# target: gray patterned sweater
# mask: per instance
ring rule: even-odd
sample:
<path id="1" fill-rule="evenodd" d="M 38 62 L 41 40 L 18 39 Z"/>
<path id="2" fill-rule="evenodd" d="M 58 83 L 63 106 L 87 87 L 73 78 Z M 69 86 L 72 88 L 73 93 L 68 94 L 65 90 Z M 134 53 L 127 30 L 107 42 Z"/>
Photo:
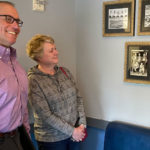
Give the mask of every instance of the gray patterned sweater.
<path id="1" fill-rule="evenodd" d="M 36 140 L 46 142 L 54 142 L 63 140 L 68 138 L 72 135 L 77 118 L 79 117 L 79 125 L 82 124 L 86 125 L 85 112 L 84 114 L 83 102 L 82 98 L 79 93 L 79 92 L 76 87 L 73 77 L 68 69 L 64 68 L 62 68 L 66 71 L 67 76 L 61 71 L 59 67 L 55 66 L 56 73 L 52 76 L 48 74 L 46 74 L 40 71 L 37 67 L 38 66 L 33 66 L 28 73 L 29 85 L 29 100 L 31 104 L 34 114 L 34 128 L 35 136 Z"/>

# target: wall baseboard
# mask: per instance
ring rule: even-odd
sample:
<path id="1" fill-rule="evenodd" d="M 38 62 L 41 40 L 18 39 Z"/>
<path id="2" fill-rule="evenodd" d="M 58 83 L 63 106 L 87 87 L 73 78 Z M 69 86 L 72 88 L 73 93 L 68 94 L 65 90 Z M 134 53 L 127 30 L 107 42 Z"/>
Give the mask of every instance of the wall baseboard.
<path id="1" fill-rule="evenodd" d="M 88 126 L 97 128 L 105 130 L 109 122 L 109 121 L 104 120 L 100 119 L 90 118 L 92 117 L 87 117 L 87 124 Z"/>

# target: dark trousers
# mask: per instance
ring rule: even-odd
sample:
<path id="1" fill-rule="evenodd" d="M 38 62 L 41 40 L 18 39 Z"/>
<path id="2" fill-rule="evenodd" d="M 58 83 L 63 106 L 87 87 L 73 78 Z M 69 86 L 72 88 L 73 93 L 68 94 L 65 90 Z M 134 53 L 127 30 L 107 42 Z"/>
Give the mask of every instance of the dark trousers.
<path id="1" fill-rule="evenodd" d="M 0 138 L 0 150 L 23 150 L 23 149 L 21 145 L 20 139 L 20 135 L 18 131 L 17 131 L 15 135 L 12 137 L 6 135 L 6 136 Z"/>
<path id="2" fill-rule="evenodd" d="M 70 138 L 68 139 L 57 142 L 41 142 L 37 141 L 38 143 L 39 150 L 79 150 L 79 146 L 80 144 L 81 143 L 77 142 L 72 141 Z"/>

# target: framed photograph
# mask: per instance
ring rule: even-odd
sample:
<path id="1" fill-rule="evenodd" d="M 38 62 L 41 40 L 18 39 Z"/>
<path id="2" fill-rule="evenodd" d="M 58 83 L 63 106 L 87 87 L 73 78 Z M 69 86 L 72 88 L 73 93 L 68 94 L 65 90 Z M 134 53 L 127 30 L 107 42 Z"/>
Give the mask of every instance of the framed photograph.
<path id="1" fill-rule="evenodd" d="M 126 42 L 125 47 L 125 55 L 124 72 L 124 81 L 126 82 L 139 83 L 146 84 L 150 84 L 150 42 Z"/>
<path id="2" fill-rule="evenodd" d="M 103 2 L 103 36 L 133 36 L 134 34 L 134 0 L 121 0 L 119 1 L 113 1 Z"/>
<path id="3" fill-rule="evenodd" d="M 150 0 L 139 0 L 139 9 L 138 9 L 139 11 L 138 14 L 139 12 L 138 17 L 138 35 L 150 35 Z"/>

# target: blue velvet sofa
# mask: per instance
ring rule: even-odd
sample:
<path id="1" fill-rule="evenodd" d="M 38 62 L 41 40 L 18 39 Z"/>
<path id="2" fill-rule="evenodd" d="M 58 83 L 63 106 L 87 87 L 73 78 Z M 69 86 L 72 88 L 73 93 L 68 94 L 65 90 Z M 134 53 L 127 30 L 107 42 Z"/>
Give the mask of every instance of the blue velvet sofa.
<path id="1" fill-rule="evenodd" d="M 122 123 L 124 122 L 119 122 L 113 121 L 115 122 L 111 122 L 107 125 L 105 134 L 104 145 L 104 150 L 150 150 L 150 129 L 144 127 L 138 126 L 132 124 Z"/>

